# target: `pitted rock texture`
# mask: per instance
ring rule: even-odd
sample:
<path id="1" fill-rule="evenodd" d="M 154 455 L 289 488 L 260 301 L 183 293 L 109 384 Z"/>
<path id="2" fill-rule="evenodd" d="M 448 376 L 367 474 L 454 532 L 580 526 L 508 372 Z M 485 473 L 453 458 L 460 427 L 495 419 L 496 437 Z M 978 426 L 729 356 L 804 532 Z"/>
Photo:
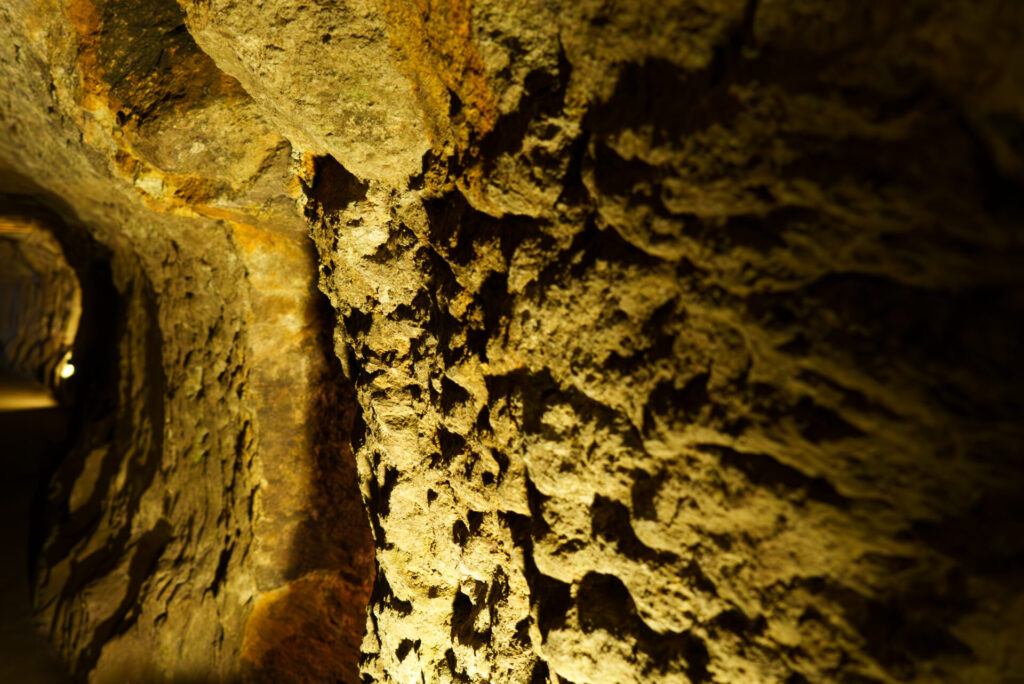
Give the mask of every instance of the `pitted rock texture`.
<path id="1" fill-rule="evenodd" d="M 376 539 L 379 574 L 364 646 L 364 677 L 400 681 L 998 681 L 1023 673 L 1024 585 L 1018 572 L 1023 524 L 1013 505 L 1024 479 L 1020 450 L 1021 239 L 1020 152 L 1014 141 L 1024 102 L 1018 88 L 1024 12 L 993 4 L 876 6 L 721 2 L 697 3 L 494 7 L 474 2 L 463 37 L 481 54 L 500 44 L 507 57 L 456 66 L 443 47 L 459 29 L 443 12 L 424 25 L 420 70 L 468 69 L 457 87 L 483 83 L 465 145 L 442 147 L 406 189 L 352 176 L 328 158 L 307 183 L 323 285 L 339 314 L 338 350 L 355 382 L 366 425 L 357 457 Z M 484 127 L 481 102 L 514 103 Z"/>
<path id="2" fill-rule="evenodd" d="M 1022 406 L 1024 155 L 1024 6 L 994 0 L 886 3 L 761 0 L 506 2 L 458 0 L 218 1 L 6 0 L 0 62 L 13 87 L 0 94 L 6 133 L 0 174 L 72 205 L 65 212 L 111 250 L 119 319 L 112 422 L 96 419 L 57 481 L 55 536 L 45 546 L 39 605 L 76 672 L 97 681 L 183 676 L 264 681 L 356 681 L 356 641 L 363 682 L 1002 682 L 1024 677 L 1024 519 L 1017 504 L 1024 481 Z M 369 521 L 375 559 L 352 492 L 356 477 Z M 319 310 L 309 284 L 315 271 L 332 311 Z"/>

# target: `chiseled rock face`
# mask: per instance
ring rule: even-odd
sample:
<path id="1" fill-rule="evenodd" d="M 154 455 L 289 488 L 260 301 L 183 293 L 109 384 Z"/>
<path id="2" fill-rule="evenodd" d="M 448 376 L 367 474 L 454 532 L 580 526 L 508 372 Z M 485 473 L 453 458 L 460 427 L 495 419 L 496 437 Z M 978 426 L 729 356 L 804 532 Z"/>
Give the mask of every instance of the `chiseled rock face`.
<path id="1" fill-rule="evenodd" d="M 359 180 L 328 158 L 308 184 L 324 288 L 339 314 L 338 351 L 355 383 L 365 422 L 357 457 L 375 534 L 379 574 L 364 646 L 363 674 L 375 680 L 417 681 L 995 681 L 1024 672 L 1024 585 L 1014 567 L 1024 548 L 1020 514 L 1013 509 L 1024 478 L 1020 457 L 1021 315 L 1020 149 L 1013 140 L 1024 111 L 1020 89 L 1024 11 L 995 3 L 866 7 L 853 3 L 575 3 L 561 7 L 476 2 L 449 18 L 440 7 L 423 26 L 424 67 L 462 74 L 446 83 L 459 100 L 450 152 L 433 159 L 408 189 Z M 457 52 L 445 50 L 454 34 L 473 47 Z"/>
<path id="2" fill-rule="evenodd" d="M 283 682 L 357 680 L 402 682 L 1005 682 L 1024 676 L 1022 407 L 1024 159 L 1019 139 L 1024 121 L 1024 6 L 992 0 L 888 3 L 764 0 L 628 1 L 363 0 L 326 3 L 121 0 L 11 0 L 0 12 L 0 71 L 13 86 L 0 94 L 2 166 L 59 197 L 112 253 L 123 320 L 113 438 L 97 435 L 58 477 L 56 505 L 65 516 L 44 550 L 39 606 L 64 654 L 95 682 L 180 676 Z M 310 285 L 316 267 L 333 312 L 318 312 Z M 354 492 L 356 478 L 369 519 L 375 559 Z"/>

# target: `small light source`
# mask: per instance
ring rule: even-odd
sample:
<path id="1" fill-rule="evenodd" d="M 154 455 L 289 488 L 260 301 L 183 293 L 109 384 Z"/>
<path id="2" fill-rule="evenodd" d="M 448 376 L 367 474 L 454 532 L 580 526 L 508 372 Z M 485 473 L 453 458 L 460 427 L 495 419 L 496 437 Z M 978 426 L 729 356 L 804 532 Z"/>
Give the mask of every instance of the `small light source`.
<path id="1" fill-rule="evenodd" d="M 59 364 L 58 374 L 61 379 L 67 379 L 73 376 L 75 372 L 75 368 L 71 361 L 71 353 L 69 350 L 61 360 Z"/>

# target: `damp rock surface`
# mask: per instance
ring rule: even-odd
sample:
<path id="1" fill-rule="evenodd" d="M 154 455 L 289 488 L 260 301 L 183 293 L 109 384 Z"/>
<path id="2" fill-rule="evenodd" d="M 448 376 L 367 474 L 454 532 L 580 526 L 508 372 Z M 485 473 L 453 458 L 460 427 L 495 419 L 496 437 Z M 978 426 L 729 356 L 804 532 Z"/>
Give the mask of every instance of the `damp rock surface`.
<path id="1" fill-rule="evenodd" d="M 764 0 L 637 1 L 347 0 L 336 2 L 181 0 L 10 0 L 0 7 L 2 190 L 53 206 L 68 235 L 87 235 L 91 261 L 78 265 L 86 329 L 90 287 L 116 306 L 102 339 L 105 394 L 54 481 L 36 585 L 40 619 L 80 679 L 463 682 L 1005 682 L 1024 677 L 1022 387 L 1024 115 L 1024 5 L 986 1 L 880 3 Z"/>

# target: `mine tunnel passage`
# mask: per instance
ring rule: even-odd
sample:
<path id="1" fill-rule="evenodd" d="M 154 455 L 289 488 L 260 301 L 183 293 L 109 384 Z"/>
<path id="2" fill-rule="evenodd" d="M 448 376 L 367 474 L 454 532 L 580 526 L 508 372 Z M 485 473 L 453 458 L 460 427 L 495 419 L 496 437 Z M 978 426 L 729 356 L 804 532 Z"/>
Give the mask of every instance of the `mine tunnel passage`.
<path id="1" fill-rule="evenodd" d="M 240 621 L 228 627 L 241 644 L 240 670 L 274 682 L 308 681 L 318 667 L 355 681 L 374 567 L 372 542 L 361 501 L 349 433 L 359 408 L 332 348 L 333 310 L 315 286 L 316 265 L 304 234 L 258 236 L 245 243 L 258 318 L 239 320 L 240 331 L 229 338 L 249 344 L 245 365 L 208 340 L 213 326 L 189 320 L 205 311 L 187 286 L 165 310 L 174 329 L 164 328 L 149 275 L 138 270 L 132 251 L 104 245 L 57 197 L 40 195 L 0 195 L 8 240 L 0 241 L 0 292 L 3 320 L 0 428 L 0 451 L 10 476 L 3 480 L 4 514 L 17 523 L 5 529 L 3 610 L 0 614 L 0 682 L 66 681 L 65 662 L 76 679 L 94 668 L 111 633 L 129 627 L 150 596 L 145 588 L 160 575 L 160 564 L 178 562 L 164 551 L 194 523 L 173 509 L 182 483 L 189 490 L 183 501 L 201 516 L 214 509 L 222 516 L 233 488 L 249 510 L 238 517 L 243 530 L 211 554 L 210 538 L 198 543 L 193 565 L 210 572 L 194 581 L 198 591 L 232 597 L 223 587 L 253 581 L 259 594 L 239 609 Z M 227 447 L 209 440 L 173 440 L 199 413 L 193 403 L 206 395 L 221 417 L 226 414 L 216 386 L 193 387 L 165 374 L 167 360 L 211 364 L 220 360 L 239 364 L 231 375 L 248 381 L 225 394 L 245 408 L 246 421 Z M 128 490 L 139 498 L 150 488 L 164 507 L 155 527 L 135 537 L 106 526 L 104 515 L 118 503 L 106 498 Z M 70 645 L 61 640 L 82 605 L 91 599 L 103 602 L 95 630 Z M 150 681 L 149 659 L 129 653 L 108 681 Z M 22 248 L 28 234 L 48 248 L 33 262 Z M 167 349 L 197 330 L 199 343 L 180 355 Z M 162 462 L 184 481 L 180 484 L 161 477 Z M 175 671 L 176 678 L 210 670 L 204 666 Z M 127 582 L 114 571 L 120 562 L 133 573 Z M 247 532 L 257 539 L 249 556 L 231 551 L 253 543 Z M 253 506 L 253 483 L 259 476 L 260 500 Z M 224 468 L 229 476 L 220 480 L 210 464 Z M 134 516 L 140 504 L 134 499 L 125 505 Z M 49 652 L 48 639 L 61 653 Z"/>
<path id="2" fill-rule="evenodd" d="M 31 549 L 39 545 L 32 525 L 37 498 L 45 491 L 45 480 L 63 453 L 68 433 L 69 384 L 74 375 L 73 346 L 80 320 L 82 295 L 77 276 L 65 258 L 62 247 L 43 219 L 30 215 L 0 216 L 0 437 L 0 466 L 5 474 L 0 480 L 0 515 L 4 521 L 0 577 L 0 680 L 14 682 L 63 682 L 68 676 L 33 625 L 30 586 Z"/>
<path id="3" fill-rule="evenodd" d="M 56 230 L 82 286 L 82 321 L 71 359 L 58 355 L 40 379 L 50 381 L 65 418 L 66 435 L 31 484 L 39 492 L 37 559 L 32 577 L 34 613 L 76 678 L 116 682 L 203 676 L 218 669 L 274 682 L 309 681 L 327 671 L 345 681 L 358 681 L 359 654 L 375 572 L 374 550 L 350 443 L 350 428 L 360 424 L 358 402 L 333 350 L 334 311 L 317 289 L 317 262 L 305 223 L 289 194 L 293 162 L 289 145 L 261 121 L 240 84 L 225 74 L 194 44 L 176 3 L 83 2 L 100 20 L 74 26 L 82 40 L 79 66 L 125 134 L 117 162 L 121 171 L 160 178 L 165 192 L 137 185 L 150 208 L 119 200 L 97 211 L 65 189 L 45 189 L 15 168 L 11 185 L 0 163 L 0 194 L 22 186 L 43 215 L 50 207 L 74 227 Z M 178 197 L 194 199 L 198 216 L 181 217 Z M 75 371 L 65 383 L 57 382 L 70 361 Z M 0 681 L 26 681 L 0 671 Z M 223 224 L 225 202 L 234 208 Z"/>

